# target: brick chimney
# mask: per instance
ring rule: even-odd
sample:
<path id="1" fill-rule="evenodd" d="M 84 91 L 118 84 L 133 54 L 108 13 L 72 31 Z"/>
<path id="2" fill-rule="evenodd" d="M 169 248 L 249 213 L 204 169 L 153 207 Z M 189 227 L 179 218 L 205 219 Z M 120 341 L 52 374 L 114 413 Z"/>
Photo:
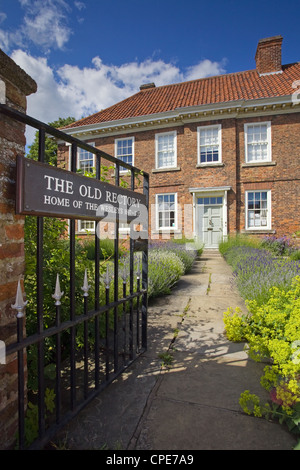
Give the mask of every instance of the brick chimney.
<path id="1" fill-rule="evenodd" d="M 276 73 L 280 73 L 282 70 L 281 58 L 281 54 L 282 36 L 278 35 L 273 37 L 262 39 L 258 42 L 255 58 L 256 62 L 256 69 L 260 75 L 267 74 Z"/>

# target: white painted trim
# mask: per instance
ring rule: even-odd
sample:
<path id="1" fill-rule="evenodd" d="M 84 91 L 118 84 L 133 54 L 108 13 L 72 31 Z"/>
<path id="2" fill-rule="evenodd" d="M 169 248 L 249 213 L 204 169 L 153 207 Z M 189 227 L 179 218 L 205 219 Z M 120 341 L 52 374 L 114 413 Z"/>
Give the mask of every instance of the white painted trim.
<path id="1" fill-rule="evenodd" d="M 292 94 L 279 97 L 263 98 L 251 100 L 241 100 L 180 108 L 170 111 L 137 117 L 133 117 L 124 119 L 64 129 L 64 132 L 83 140 L 91 139 L 91 135 L 99 137 L 109 135 L 120 135 L 131 132 L 139 132 L 151 129 L 160 129 L 177 126 L 181 125 L 188 122 L 206 122 L 215 119 L 220 119 L 254 117 L 300 112 L 300 103 L 296 104 L 292 102 Z"/>
<path id="2" fill-rule="evenodd" d="M 173 169 L 177 168 L 177 132 L 175 131 L 169 131 L 171 132 L 166 132 L 156 133 L 155 136 L 155 170 L 162 170 Z M 158 166 L 158 141 L 159 137 L 166 136 L 168 135 L 173 135 L 174 139 L 174 155 L 175 161 L 174 165 L 170 166 Z"/>
<path id="3" fill-rule="evenodd" d="M 223 198 L 222 212 L 223 224 L 222 230 L 223 236 L 223 240 L 228 234 L 228 215 L 227 194 L 230 189 L 231 191 L 231 186 L 225 186 L 221 187 L 199 188 L 190 188 L 189 190 L 193 195 L 193 235 L 195 239 L 197 236 L 197 198 L 202 197 L 218 196 L 222 196 Z"/>
<path id="4" fill-rule="evenodd" d="M 272 213 L 271 215 L 272 207 L 271 190 L 269 189 L 260 189 L 258 190 L 246 190 L 245 193 L 245 232 L 249 231 L 250 232 L 256 232 L 258 233 L 270 230 L 272 230 Z M 257 193 L 260 192 L 267 192 L 267 226 L 257 227 L 254 226 L 248 227 L 248 194 L 251 193 Z"/>
<path id="5" fill-rule="evenodd" d="M 257 121 L 253 122 L 248 122 L 244 124 L 244 143 L 245 159 L 245 163 L 247 164 L 264 163 L 271 162 L 272 160 L 272 146 L 271 125 L 271 121 L 265 121 L 263 122 Z M 248 127 L 253 126 L 258 126 L 261 125 L 266 125 L 267 127 L 267 146 L 268 144 L 267 153 L 267 158 L 266 160 L 262 160 L 248 161 L 247 137 L 248 135 Z"/>
<path id="6" fill-rule="evenodd" d="M 156 232 L 168 232 L 173 231 L 171 232 L 178 230 L 178 196 L 176 192 L 169 192 L 167 193 L 159 193 L 155 194 L 155 218 Z M 167 227 L 161 228 L 159 227 L 158 206 L 158 196 L 164 196 L 167 195 L 174 195 L 175 197 L 175 226 L 171 227 Z"/>
<path id="7" fill-rule="evenodd" d="M 135 154 L 135 137 L 133 136 L 128 136 L 130 137 L 119 138 L 115 139 L 114 144 L 114 157 L 118 159 L 120 158 L 117 155 L 117 142 L 127 140 L 132 140 L 132 166 L 134 166 L 135 157 L 134 152 Z M 122 171 L 120 169 L 120 174 L 125 174 L 129 172 L 127 169 Z"/>
<path id="8" fill-rule="evenodd" d="M 208 166 L 212 165 L 221 164 L 222 162 L 222 125 L 220 124 L 214 124 L 216 125 L 198 126 L 197 129 L 197 165 L 202 166 Z M 206 162 L 202 163 L 201 161 L 200 148 L 200 131 L 203 130 L 214 129 L 217 128 L 218 130 L 218 146 L 219 148 L 218 161 Z"/>
<path id="9" fill-rule="evenodd" d="M 82 219 L 78 220 L 77 231 L 77 233 L 82 234 L 87 234 L 88 232 L 92 234 L 95 234 L 95 231 L 97 222 L 93 221 L 85 220 L 80 220 Z M 95 228 L 91 229 L 82 228 L 82 223 L 85 222 L 94 222 L 94 227 Z"/>
<path id="10" fill-rule="evenodd" d="M 233 188 L 230 186 L 221 186 L 219 187 L 203 187 L 193 188 L 189 188 L 189 192 L 194 193 L 210 193 L 219 192 L 223 191 L 223 192 L 231 190 Z"/>
<path id="11" fill-rule="evenodd" d="M 79 146 L 77 149 L 77 167 L 79 170 L 79 149 L 81 149 Z M 96 158 L 95 154 L 91 154 L 93 155 L 93 167 L 97 166 L 96 165 Z M 89 142 L 89 145 L 95 147 L 95 142 Z M 82 150 L 84 150 L 83 148 Z"/>

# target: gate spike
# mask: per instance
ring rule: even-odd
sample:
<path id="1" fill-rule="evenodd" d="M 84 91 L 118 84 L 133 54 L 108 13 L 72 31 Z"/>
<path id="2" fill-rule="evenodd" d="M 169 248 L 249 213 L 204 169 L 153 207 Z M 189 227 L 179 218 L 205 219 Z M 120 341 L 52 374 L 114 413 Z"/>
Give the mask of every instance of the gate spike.
<path id="1" fill-rule="evenodd" d="M 121 278 L 122 278 L 124 283 L 126 282 L 127 278 L 127 270 L 125 266 L 125 264 L 124 264 L 121 274 Z"/>
<path id="2" fill-rule="evenodd" d="M 107 266 L 105 280 L 106 288 L 108 289 L 110 286 L 110 282 L 109 269 L 107 264 Z"/>
<path id="3" fill-rule="evenodd" d="M 24 309 L 28 302 L 29 301 L 26 301 L 24 302 L 22 291 L 20 283 L 20 279 L 18 282 L 16 297 L 16 300 L 14 305 L 11 305 L 12 308 L 16 310 L 17 310 L 17 318 L 22 318 L 24 315 Z"/>
<path id="4" fill-rule="evenodd" d="M 85 271 L 84 280 L 84 284 L 82 288 L 82 289 L 84 292 L 83 296 L 88 296 L 88 290 L 89 290 L 91 286 L 89 284 L 88 286 L 87 270 L 86 268 Z"/>
<path id="5" fill-rule="evenodd" d="M 64 294 L 65 293 L 61 291 L 60 286 L 59 278 L 59 274 L 57 274 L 56 282 L 56 286 L 54 294 L 51 296 L 56 300 L 55 305 L 61 305 L 60 299 Z"/>

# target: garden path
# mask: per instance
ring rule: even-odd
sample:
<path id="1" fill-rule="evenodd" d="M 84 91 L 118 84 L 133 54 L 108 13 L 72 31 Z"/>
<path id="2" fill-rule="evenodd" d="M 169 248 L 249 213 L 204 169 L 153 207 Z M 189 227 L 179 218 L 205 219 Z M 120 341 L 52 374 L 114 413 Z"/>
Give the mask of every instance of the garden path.
<path id="1" fill-rule="evenodd" d="M 240 393 L 247 389 L 263 398 L 268 398 L 260 385 L 263 365 L 251 361 L 243 350 L 244 344 L 230 343 L 224 335 L 223 312 L 229 307 L 239 307 L 246 311 L 245 305 L 231 281 L 232 271 L 218 252 L 205 251 L 195 263 L 191 272 L 181 278 L 171 295 L 159 298 L 152 302 L 149 307 L 148 350 L 121 376 L 105 390 L 56 436 L 55 441 L 59 447 L 64 441 L 68 449 L 185 450 L 291 450 L 297 443 L 296 439 L 279 424 L 245 415 L 239 405 Z"/>

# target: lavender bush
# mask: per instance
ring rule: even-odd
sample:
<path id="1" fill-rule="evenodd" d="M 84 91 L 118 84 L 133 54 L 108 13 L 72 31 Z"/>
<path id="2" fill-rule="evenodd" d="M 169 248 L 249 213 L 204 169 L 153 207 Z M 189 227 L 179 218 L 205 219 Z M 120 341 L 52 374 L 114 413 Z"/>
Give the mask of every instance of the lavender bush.
<path id="1" fill-rule="evenodd" d="M 148 269 L 148 294 L 150 298 L 170 293 L 172 288 L 183 274 L 188 272 L 191 268 L 197 255 L 197 249 L 188 249 L 183 245 L 177 245 L 172 243 L 151 243 L 149 246 Z M 120 260 L 120 278 L 128 281 L 129 273 L 129 256 L 127 255 Z M 134 273 L 142 273 L 142 257 L 141 253 L 135 253 L 134 264 Z M 136 274 L 134 281 L 136 287 Z"/>
<path id="2" fill-rule="evenodd" d="M 237 286 L 243 298 L 250 300 L 256 299 L 259 304 L 266 302 L 270 296 L 269 289 L 274 286 L 287 290 L 291 285 L 292 281 L 295 276 L 300 275 L 300 262 L 285 258 L 276 257 L 268 250 L 261 248 L 255 248 L 248 246 L 234 246 L 224 253 L 225 260 L 233 267 L 233 272 Z"/>
<path id="3" fill-rule="evenodd" d="M 281 237 L 277 238 L 276 236 L 272 235 L 273 236 L 268 236 L 264 237 L 261 243 L 261 247 L 268 249 L 274 253 L 276 255 L 280 256 L 285 255 L 289 256 L 291 254 L 295 251 L 295 248 L 291 239 L 286 236 Z"/>
<path id="4" fill-rule="evenodd" d="M 184 274 L 188 273 L 191 269 L 196 258 L 198 254 L 198 251 L 196 245 L 188 244 L 177 244 L 171 241 L 172 242 L 158 243 L 151 242 L 149 246 L 150 251 L 157 251 L 167 253 L 175 253 L 181 260 L 184 266 Z"/>

